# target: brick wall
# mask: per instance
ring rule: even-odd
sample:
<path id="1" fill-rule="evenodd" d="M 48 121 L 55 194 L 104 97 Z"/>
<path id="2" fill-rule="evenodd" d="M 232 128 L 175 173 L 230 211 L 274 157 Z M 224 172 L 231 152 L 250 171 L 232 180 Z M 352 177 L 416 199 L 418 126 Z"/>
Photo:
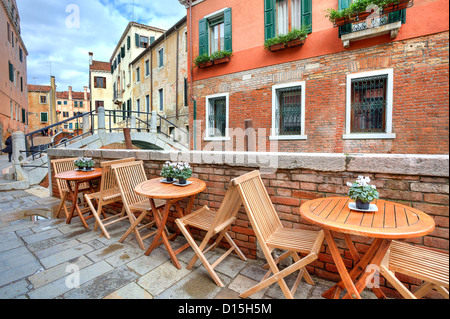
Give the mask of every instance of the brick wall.
<path id="1" fill-rule="evenodd" d="M 280 154 L 267 155 L 277 158 L 277 168 L 261 167 L 262 177 L 266 188 L 284 226 L 290 228 L 319 229 L 304 220 L 299 213 L 299 207 L 303 201 L 317 198 L 335 196 L 346 196 L 348 189 L 346 182 L 355 180 L 358 175 L 369 176 L 380 192 L 380 198 L 395 202 L 399 202 L 426 212 L 434 218 L 436 225 L 435 230 L 427 236 L 410 240 L 412 243 L 447 252 L 449 248 L 449 189 L 448 156 L 366 155 L 347 156 L 343 154 Z M 206 190 L 197 196 L 194 209 L 207 205 L 213 209 L 218 209 L 225 195 L 230 180 L 258 168 L 258 159 L 254 162 L 250 156 L 234 153 L 226 153 L 215 158 L 215 164 L 205 164 L 205 152 L 192 152 L 188 153 L 123 150 L 49 150 L 52 159 L 64 157 L 92 156 L 97 163 L 104 161 L 133 156 L 142 161 L 143 159 L 148 179 L 158 177 L 163 163 L 167 160 L 176 161 L 189 161 L 193 167 L 194 176 L 203 180 L 208 184 Z M 243 207 L 231 229 L 232 236 L 245 255 L 251 258 L 259 258 L 256 238 Z M 308 269 L 312 274 L 335 281 L 339 278 L 326 242 L 318 258 Z M 371 242 L 370 238 L 352 236 L 360 253 L 366 252 Z M 338 245 L 347 266 L 352 268 L 353 262 L 343 240 Z M 408 285 L 416 286 L 420 283 L 410 278 L 400 277 Z M 53 177 L 53 195 L 57 196 L 56 184 Z M 387 292 L 395 296 L 394 290 L 386 288 Z M 240 165 L 236 163 L 238 158 L 243 159 Z M 170 220 L 173 224 L 173 215 Z"/>
<path id="2" fill-rule="evenodd" d="M 229 93 L 230 102 L 229 113 L 229 128 L 244 128 L 244 120 L 253 119 L 253 128 L 266 128 L 268 133 L 272 124 L 272 86 L 276 84 L 305 81 L 306 91 L 305 114 L 307 140 L 278 141 L 278 150 L 283 152 L 368 153 L 437 154 L 448 154 L 449 145 L 448 130 L 449 95 L 448 40 L 448 31 L 427 36 L 376 45 L 368 48 L 352 50 L 231 74 L 194 81 L 193 88 L 197 104 L 197 120 L 202 121 L 202 128 L 197 134 L 197 148 L 203 150 L 206 144 L 199 136 L 204 132 L 205 122 L 205 97 L 212 94 Z M 393 69 L 394 74 L 392 130 L 396 135 L 396 139 L 370 140 L 343 140 L 346 122 L 346 79 L 348 74 L 384 69 Z M 266 137 L 263 151 L 270 149 L 269 139 Z M 193 129 L 193 108 L 191 104 L 190 111 L 191 126 Z M 191 130 L 191 142 L 194 135 Z"/>

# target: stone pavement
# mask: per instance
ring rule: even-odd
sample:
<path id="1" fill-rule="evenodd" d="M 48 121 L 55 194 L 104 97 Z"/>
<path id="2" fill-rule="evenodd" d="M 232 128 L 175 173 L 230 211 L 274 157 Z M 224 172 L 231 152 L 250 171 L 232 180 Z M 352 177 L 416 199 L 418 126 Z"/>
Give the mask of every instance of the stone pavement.
<path id="1" fill-rule="evenodd" d="M 205 269 L 199 261 L 193 269 L 187 271 L 186 266 L 193 254 L 192 249 L 188 248 L 178 256 L 182 266 L 181 271 L 174 267 L 162 244 L 149 256 L 145 256 L 133 236 L 129 236 L 123 244 L 117 241 L 129 226 L 128 220 L 111 226 L 111 240 L 101 237 L 101 232 L 93 230 L 93 219 L 89 219 L 90 229 L 83 228 L 78 218 L 74 219 L 70 225 L 66 224 L 64 219 L 55 219 L 54 215 L 60 200 L 50 197 L 47 189 L 40 187 L 34 187 L 27 190 L 7 191 L 0 192 L 0 299 L 100 299 L 104 298 L 125 299 L 237 299 L 241 293 L 256 284 L 265 275 L 261 267 L 262 262 L 253 260 L 243 261 L 233 255 L 224 260 L 216 269 L 225 285 L 222 289 L 214 283 Z M 310 286 L 303 281 L 294 297 L 300 299 L 320 299 L 323 292 L 334 284 L 315 277 L 316 286 Z M 253 299 L 285 299 L 278 285 L 275 284 L 249 297 Z M 174 249 L 185 243 L 185 239 L 181 235 L 172 244 Z M 217 258 L 217 252 L 208 252 L 208 258 Z M 373 294 L 367 293 L 365 298 L 374 298 Z M 288 285 L 295 279 L 292 275 L 288 280 Z M 152 238 L 148 238 L 145 242 L 148 247 Z"/>

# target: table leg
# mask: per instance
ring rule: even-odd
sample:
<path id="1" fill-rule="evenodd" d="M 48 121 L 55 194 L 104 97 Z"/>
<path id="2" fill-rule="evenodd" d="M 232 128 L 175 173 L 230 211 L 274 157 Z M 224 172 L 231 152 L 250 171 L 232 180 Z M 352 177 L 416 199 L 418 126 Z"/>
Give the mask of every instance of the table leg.
<path id="1" fill-rule="evenodd" d="M 155 221 L 157 225 L 158 230 L 149 248 L 145 253 L 146 256 L 150 255 L 150 254 L 159 244 L 159 239 L 161 238 L 176 268 L 181 269 L 181 266 L 172 248 L 171 248 L 169 240 L 167 236 L 164 231 L 170 210 L 171 204 L 172 202 L 169 200 L 167 200 L 163 214 L 161 219 L 158 213 L 154 214 Z M 156 208 L 155 204 L 153 200 L 151 200 L 152 211 L 156 212 Z"/>
<path id="2" fill-rule="evenodd" d="M 355 286 L 351 277 L 346 268 L 333 237 L 331 231 L 327 229 L 323 229 L 326 240 L 331 252 L 334 261 L 339 273 L 342 280 L 342 283 L 347 290 L 350 294 L 352 298 L 357 299 L 361 299 L 361 297 Z M 339 284 L 329 290 L 322 295 L 323 297 L 328 298 L 332 296 L 335 297 L 339 297 L 339 294 L 336 295 L 335 292 L 339 285 Z"/>
<path id="3" fill-rule="evenodd" d="M 85 228 L 88 229 L 89 227 L 86 222 L 81 212 L 78 207 L 77 198 L 78 200 L 79 186 L 80 182 L 75 182 L 75 188 L 72 192 L 72 190 L 69 182 L 69 190 L 71 194 L 72 198 L 72 207 L 68 217 L 66 223 L 69 224 L 74 216 L 75 209 L 77 209 L 78 213 L 79 216 Z"/>

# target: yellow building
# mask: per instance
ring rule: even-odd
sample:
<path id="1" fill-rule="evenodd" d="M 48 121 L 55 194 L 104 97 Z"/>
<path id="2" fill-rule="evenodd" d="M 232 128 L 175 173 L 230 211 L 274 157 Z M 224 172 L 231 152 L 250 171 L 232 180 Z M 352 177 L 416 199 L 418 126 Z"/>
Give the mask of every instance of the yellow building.
<path id="1" fill-rule="evenodd" d="M 158 129 L 161 133 L 174 137 L 180 141 L 186 141 L 188 135 L 183 133 L 189 130 L 188 110 L 187 51 L 187 19 L 184 17 L 150 45 L 135 59 L 131 62 L 132 70 L 132 111 L 139 111 L 138 115 L 144 122 L 148 120 L 149 115 L 152 111 L 156 111 L 160 118 L 158 118 Z M 175 130 L 177 126 L 182 132 L 176 133 Z"/>
<path id="2" fill-rule="evenodd" d="M 90 94 L 88 93 L 88 89 L 85 85 L 83 92 L 77 92 L 73 91 L 71 86 L 68 86 L 69 91 L 57 92 L 56 95 L 56 101 L 57 122 L 68 120 L 70 118 L 89 112 L 91 107 L 90 100 Z M 82 118 L 78 118 L 67 122 L 63 124 L 59 130 L 70 132 L 74 131 L 78 129 L 82 129 Z"/>
<path id="3" fill-rule="evenodd" d="M 19 130 L 28 133 L 27 118 L 28 107 L 27 96 L 27 57 L 28 53 L 24 43 L 21 37 L 20 23 L 20 19 L 17 5 L 15 0 L 0 0 L 0 84 L 0 138 L 1 150 L 4 146 L 4 141 L 14 132 Z"/>
<path id="4" fill-rule="evenodd" d="M 114 103 L 113 109 L 126 111 L 133 109 L 133 98 L 132 94 L 133 90 L 131 62 L 144 51 L 157 39 L 165 32 L 165 30 L 141 24 L 134 22 L 130 22 L 127 26 L 118 43 L 114 51 L 110 60 L 110 68 L 113 86 L 113 94 L 111 97 Z"/>

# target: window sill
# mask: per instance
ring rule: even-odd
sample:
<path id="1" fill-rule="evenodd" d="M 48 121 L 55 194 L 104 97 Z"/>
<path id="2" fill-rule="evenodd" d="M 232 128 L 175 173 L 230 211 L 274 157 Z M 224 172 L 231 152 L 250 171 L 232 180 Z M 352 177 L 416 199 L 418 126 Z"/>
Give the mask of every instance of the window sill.
<path id="1" fill-rule="evenodd" d="M 206 137 L 205 136 L 204 141 L 228 141 L 232 139 L 229 137 Z"/>
<path id="2" fill-rule="evenodd" d="M 286 136 L 271 135 L 270 137 L 269 135 L 269 140 L 307 140 L 307 135 L 284 135 Z"/>
<path id="3" fill-rule="evenodd" d="M 363 134 L 345 134 L 343 135 L 343 139 L 355 140 L 368 139 L 394 139 L 396 138 L 396 134 L 394 133 L 375 133 L 373 134 L 367 133 Z"/>
<path id="4" fill-rule="evenodd" d="M 388 24 L 374 28 L 371 28 L 360 31 L 353 32 L 348 34 L 342 35 L 341 38 L 344 48 L 349 48 L 351 42 L 362 40 L 387 34 L 390 34 L 390 39 L 394 39 L 397 37 L 399 30 L 402 25 L 402 21 L 392 23 Z"/>

